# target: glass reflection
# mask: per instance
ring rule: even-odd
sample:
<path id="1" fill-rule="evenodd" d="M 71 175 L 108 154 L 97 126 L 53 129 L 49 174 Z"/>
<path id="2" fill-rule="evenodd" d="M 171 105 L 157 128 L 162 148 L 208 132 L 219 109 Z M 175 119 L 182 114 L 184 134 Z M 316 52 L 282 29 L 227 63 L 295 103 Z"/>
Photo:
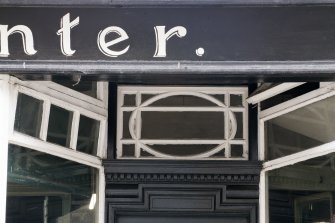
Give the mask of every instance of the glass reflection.
<path id="1" fill-rule="evenodd" d="M 267 152 L 266 156 L 267 160 L 271 160 L 295 153 L 327 143 L 335 140 L 334 130 L 335 131 L 335 107 L 335 96 L 328 98 L 306 106 L 296 110 L 270 120 L 265 123 L 266 136 Z"/>
<path id="2" fill-rule="evenodd" d="M 15 118 L 14 130 L 34 137 L 39 137 L 41 121 L 42 117 L 42 109 L 43 105 L 42 101 L 39 100 L 27 95 L 20 93 L 19 92 L 17 99 L 17 104 Z"/>
<path id="3" fill-rule="evenodd" d="M 7 205 L 6 214 L 6 223 L 59 223 L 57 222 L 67 223 L 73 222 L 78 223 L 92 223 L 96 222 L 96 204 L 91 202 L 92 198 L 96 193 L 97 170 L 93 168 L 71 161 L 29 149 L 10 144 L 8 159 Z"/>
<path id="4" fill-rule="evenodd" d="M 271 223 L 309 223 L 334 222 L 335 208 L 334 204 L 335 198 L 335 153 L 308 160 L 291 166 L 288 166 L 275 170 L 269 172 L 269 217 Z"/>

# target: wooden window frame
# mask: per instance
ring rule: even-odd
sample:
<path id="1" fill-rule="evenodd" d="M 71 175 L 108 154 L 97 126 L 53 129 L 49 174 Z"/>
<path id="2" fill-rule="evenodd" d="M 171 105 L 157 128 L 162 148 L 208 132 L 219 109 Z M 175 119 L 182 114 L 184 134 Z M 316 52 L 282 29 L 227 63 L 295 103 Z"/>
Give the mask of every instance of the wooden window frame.
<path id="1" fill-rule="evenodd" d="M 152 159 L 189 160 L 249 160 L 248 123 L 248 106 L 246 100 L 248 93 L 248 87 L 185 87 L 181 86 L 177 87 L 155 86 L 119 86 L 118 89 L 117 112 L 118 116 L 117 123 L 117 159 Z M 243 139 L 230 139 L 228 135 L 229 130 L 228 124 L 225 124 L 225 139 L 219 140 L 178 140 L 174 139 L 170 140 L 153 140 L 137 139 L 138 135 L 141 130 L 141 120 L 138 116 L 133 119 L 134 123 L 129 123 L 136 127 L 135 131 L 132 135 L 134 139 L 128 140 L 122 139 L 123 123 L 122 115 L 124 111 L 133 111 L 137 109 L 141 111 L 155 111 L 159 112 L 170 111 L 223 111 L 226 113 L 225 118 L 225 123 L 229 123 L 229 112 L 243 112 Z M 227 143 L 229 148 L 225 150 L 225 158 L 215 158 L 205 157 L 209 154 L 207 152 L 197 155 L 187 157 L 171 156 L 163 154 L 155 153 L 155 157 L 146 158 L 140 156 L 140 145 L 144 146 L 148 144 L 156 144 L 176 144 L 181 145 L 204 144 L 218 144 L 218 146 L 213 149 L 221 149 L 220 145 Z M 168 107 L 164 106 L 160 107 L 150 107 L 150 104 L 157 100 L 163 99 L 171 96 L 182 95 L 187 95 L 199 97 L 213 102 L 215 100 L 209 95 L 216 94 L 225 95 L 225 103 L 230 104 L 230 99 L 229 95 L 242 95 L 242 101 L 243 107 L 231 107 L 223 104 L 222 107 Z M 135 143 L 135 158 L 122 157 L 122 143 Z M 233 158 L 230 157 L 230 145 L 234 144 L 243 145 L 243 157 Z M 131 94 L 136 96 L 136 105 L 131 107 L 127 106 L 123 106 L 123 96 L 126 94 Z M 141 101 L 141 95 L 144 94 L 153 94 L 153 97 L 145 102 Z M 237 128 L 233 123 L 231 128 Z M 144 147 L 148 150 L 151 148 Z"/>
<path id="2" fill-rule="evenodd" d="M 266 150 L 265 145 L 265 122 L 277 117 L 288 113 L 311 104 L 333 96 L 335 96 L 335 82 L 320 83 L 320 88 L 295 98 L 272 107 L 265 110 L 260 111 L 260 107 L 258 103 L 259 122 L 258 126 L 259 146 L 259 160 L 264 161 L 262 170 L 260 174 L 260 184 L 259 209 L 260 223 L 269 223 L 269 211 L 268 171 L 274 170 L 280 168 L 325 155 L 335 152 L 335 140 L 306 150 L 282 157 L 274 159 L 269 161 L 265 161 L 265 154 Z"/>
<path id="3" fill-rule="evenodd" d="M 3 197 L 1 206 L 6 207 L 7 168 L 8 144 L 13 144 L 35 150 L 83 164 L 97 169 L 98 173 L 97 189 L 98 199 L 96 217 L 96 223 L 103 223 L 105 220 L 105 182 L 104 169 L 102 165 L 102 158 L 105 158 L 107 153 L 107 126 L 108 104 L 108 83 L 98 82 L 98 98 L 96 99 L 85 95 L 81 93 L 52 82 L 46 81 L 41 82 L 27 81 L 22 81 L 14 77 L 8 75 L 2 74 L 0 78 L 0 102 L 5 108 L 0 111 L 0 118 L 1 122 L 4 126 L 8 125 L 8 129 L 4 128 L 0 132 L 0 138 L 1 156 L 6 157 L 1 163 L 2 177 L 0 183 L 0 192 Z M 22 93 L 42 101 L 43 103 L 43 109 L 41 127 L 40 133 L 38 138 L 29 136 L 14 130 L 15 115 L 18 93 Z M 73 117 L 71 135 L 70 148 L 63 147 L 46 141 L 50 109 L 51 103 L 74 113 Z M 76 151 L 76 145 L 79 126 L 79 122 L 80 114 L 84 115 L 100 122 L 97 157 L 83 152 Z M 2 208 L 0 214 L 0 221 L 5 222 L 6 213 L 6 209 Z"/>

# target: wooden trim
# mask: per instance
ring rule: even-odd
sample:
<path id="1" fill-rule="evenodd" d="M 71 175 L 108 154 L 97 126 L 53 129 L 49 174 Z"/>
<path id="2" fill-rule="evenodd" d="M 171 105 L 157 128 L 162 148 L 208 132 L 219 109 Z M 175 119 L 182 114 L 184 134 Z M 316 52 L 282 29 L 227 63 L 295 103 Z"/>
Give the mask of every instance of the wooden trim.
<path id="1" fill-rule="evenodd" d="M 252 96 L 247 98 L 246 101 L 251 104 L 255 104 L 260 102 L 277 95 L 283 92 L 287 91 L 291 89 L 299 86 L 305 83 L 306 82 L 300 82 L 296 83 L 292 82 L 294 83 L 283 83 L 276 86 L 270 88 L 264 91 Z"/>
<path id="2" fill-rule="evenodd" d="M 300 108 L 321 100 L 325 99 L 334 95 L 335 93 L 335 85 L 334 83 L 332 84 L 322 88 L 317 89 L 300 96 L 267 109 L 262 111 L 260 111 L 260 118 L 264 121 L 266 121 L 285 114 Z"/>
<path id="3" fill-rule="evenodd" d="M 224 217 L 232 216 L 245 218 L 251 223 L 256 223 L 257 219 L 258 187 L 239 187 L 239 190 L 229 188 L 225 185 L 220 184 L 172 184 L 141 184 L 133 190 L 121 191 L 114 188 L 107 189 L 106 194 L 108 217 L 108 222 L 113 223 L 117 222 L 117 216 L 128 216 L 145 214 L 148 216 L 190 216 L 220 216 Z M 241 193 L 245 196 L 241 199 L 237 194 Z M 194 201 L 199 200 L 206 201 L 199 203 Z M 129 197 L 126 195 L 132 195 Z"/>
<path id="4" fill-rule="evenodd" d="M 10 6 L 38 6 L 42 7 L 47 6 L 98 6 L 120 6 L 118 5 L 127 6 L 157 6 L 161 7 L 175 5 L 234 5 L 241 5 L 245 6 L 250 5 L 265 5 L 263 6 L 272 5 L 301 5 L 312 4 L 310 5 L 319 4 L 332 4 L 335 2 L 331 0 L 177 0 L 137 0 L 111 0 L 113 1 L 105 0 L 95 0 L 92 4 L 92 1 L 88 0 L 64 0 L 54 1 L 36 0 L 32 0 L 24 1 L 24 5 L 21 0 L 11 0 L 10 3 L 6 0 L 1 0 L 0 3 L 1 5 Z"/>
<path id="5" fill-rule="evenodd" d="M 0 165 L 1 176 L 0 181 L 0 197 L 1 195 L 0 204 L 0 221 L 5 223 L 6 215 L 6 204 L 7 182 L 7 168 L 8 158 L 7 160 L 8 154 L 8 143 L 10 131 L 10 124 L 11 116 L 10 109 L 11 111 L 10 84 L 8 83 L 9 79 L 9 75 L 0 75 L 0 103 L 1 107 L 0 112 L 0 121 L 2 128 L 0 128 L 0 155 L 2 158 Z"/>
<path id="6" fill-rule="evenodd" d="M 97 168 L 101 167 L 101 159 L 97 157 L 79 152 L 76 151 L 71 149 L 67 149 L 61 146 L 43 141 L 34 137 L 33 137 L 17 132 L 13 131 L 15 132 L 9 136 L 9 143 L 33 149 L 42 152 L 70 160 L 90 166 Z"/>
<path id="7" fill-rule="evenodd" d="M 50 76 L 46 76 L 45 73 L 62 74 L 67 74 L 70 76 L 76 73 L 85 73 L 85 76 L 94 79 L 117 81 L 132 83 L 139 83 L 138 80 L 155 78 L 156 83 L 158 73 L 161 78 L 173 78 L 174 82 L 178 81 L 178 77 L 192 77 L 196 76 L 207 79 L 213 78 L 213 76 L 203 77 L 203 74 L 210 74 L 215 76 L 216 84 L 222 77 L 230 81 L 234 80 L 275 81 L 285 82 L 286 80 L 293 81 L 301 81 L 305 82 L 314 80 L 323 81 L 334 79 L 335 65 L 335 61 L 247 61 L 243 62 L 231 61 L 203 61 L 199 62 L 195 61 L 113 61 L 113 63 L 101 61 L 12 61 L 3 61 L 0 65 L 0 72 L 7 72 L 21 74 L 20 78 L 31 79 L 33 78 L 38 79 L 50 78 Z M 21 66 L 24 62 L 25 67 Z M 195 83 L 199 83 L 198 79 Z M 176 76 L 171 75 L 176 74 Z"/>
<path id="8" fill-rule="evenodd" d="M 105 167 L 106 174 L 109 173 L 155 173 L 159 174 L 170 173 L 183 174 L 187 173 L 204 174 L 254 174 L 259 175 L 262 165 L 262 163 L 258 161 L 190 161 L 186 160 L 181 162 L 181 161 L 156 160 L 152 160 L 149 162 L 145 160 L 106 160 L 102 162 Z"/>

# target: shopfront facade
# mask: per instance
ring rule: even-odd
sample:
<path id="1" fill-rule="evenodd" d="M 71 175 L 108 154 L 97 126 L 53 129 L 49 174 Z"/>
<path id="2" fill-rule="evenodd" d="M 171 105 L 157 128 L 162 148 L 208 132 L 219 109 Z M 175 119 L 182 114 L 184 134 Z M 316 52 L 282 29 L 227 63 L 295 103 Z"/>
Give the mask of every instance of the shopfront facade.
<path id="1" fill-rule="evenodd" d="M 0 7 L 0 89 L 0 122 L 3 126 L 0 131 L 1 163 L 1 221 L 9 223 L 32 222 L 118 223 L 153 222 L 228 222 L 238 223 L 315 222 L 332 222 L 334 218 L 334 173 L 335 134 L 333 122 L 335 98 L 335 6 L 328 2 L 242 2 L 159 2 L 155 5 L 149 2 L 88 2 L 44 3 L 34 2 L 22 4 L 18 1 Z"/>

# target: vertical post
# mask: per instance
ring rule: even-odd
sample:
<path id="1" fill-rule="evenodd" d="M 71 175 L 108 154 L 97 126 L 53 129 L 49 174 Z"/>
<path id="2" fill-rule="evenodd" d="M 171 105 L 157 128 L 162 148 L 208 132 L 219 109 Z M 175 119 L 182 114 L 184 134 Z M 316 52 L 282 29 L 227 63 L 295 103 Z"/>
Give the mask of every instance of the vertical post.
<path id="1" fill-rule="evenodd" d="M 96 215 L 98 219 L 97 219 L 98 221 L 96 222 L 105 222 L 105 188 L 106 184 L 105 179 L 104 167 L 100 167 L 98 172 L 99 174 L 97 181 L 98 185 L 99 185 L 97 189 L 96 193 L 98 193 L 98 211 L 99 211 Z"/>
<path id="2" fill-rule="evenodd" d="M 269 204 L 268 199 L 269 199 L 268 194 L 268 181 L 267 172 L 264 170 L 262 170 L 260 175 L 259 194 L 259 223 L 267 223 L 269 222 L 268 211 L 269 206 L 267 205 Z"/>
<path id="3" fill-rule="evenodd" d="M 48 207 L 49 197 L 47 196 L 45 196 L 44 201 L 43 208 L 43 212 L 44 218 L 43 223 L 48 223 Z"/>
<path id="4" fill-rule="evenodd" d="M 9 75 L 0 74 L 0 122 L 2 127 L 0 129 L 0 168 L 0 222 L 5 222 L 6 216 L 6 208 L 7 178 L 8 146 L 10 118 L 10 94 Z"/>

